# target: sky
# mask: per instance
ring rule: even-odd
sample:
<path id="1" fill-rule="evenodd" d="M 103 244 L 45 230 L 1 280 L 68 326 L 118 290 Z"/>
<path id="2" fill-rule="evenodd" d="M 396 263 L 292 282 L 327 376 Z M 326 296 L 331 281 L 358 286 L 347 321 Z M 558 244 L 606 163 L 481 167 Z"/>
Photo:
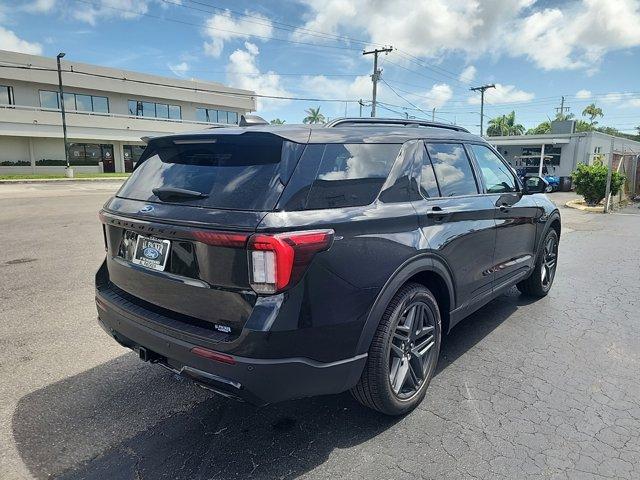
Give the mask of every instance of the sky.
<path id="1" fill-rule="evenodd" d="M 640 121 L 640 0 L 271 0 L 267 1 L 227 0 L 0 0 L 0 49 L 52 56 L 66 51 L 65 59 L 173 77 L 209 80 L 271 96 L 313 100 L 259 99 L 257 113 L 268 120 L 279 118 L 289 123 L 300 123 L 309 107 L 320 107 L 325 117 L 360 116 L 359 99 L 363 99 L 362 116 L 370 116 L 372 57 L 361 52 L 390 45 L 394 51 L 380 56 L 381 78 L 378 90 L 378 116 L 432 118 L 441 121 L 462 125 L 475 132 L 479 130 L 479 94 L 468 90 L 474 86 L 493 83 L 497 87 L 486 91 L 485 120 L 514 111 L 518 122 L 529 128 L 554 116 L 564 95 L 566 107 L 579 118 L 585 106 L 594 101 L 606 114 L 598 122 L 633 134 Z"/>

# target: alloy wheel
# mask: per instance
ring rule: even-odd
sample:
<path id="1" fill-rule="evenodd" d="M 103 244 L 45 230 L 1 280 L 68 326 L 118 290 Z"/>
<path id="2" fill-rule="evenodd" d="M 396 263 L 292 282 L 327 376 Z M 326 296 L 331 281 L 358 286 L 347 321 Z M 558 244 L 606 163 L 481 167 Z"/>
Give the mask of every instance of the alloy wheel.
<path id="1" fill-rule="evenodd" d="M 542 285 L 545 289 L 549 288 L 554 279 L 557 263 L 557 257 L 558 245 L 554 236 L 549 236 L 545 244 L 543 252 L 541 279 Z"/>
<path id="2" fill-rule="evenodd" d="M 420 389 L 428 375 L 434 361 L 432 351 L 435 344 L 435 317 L 428 305 L 423 302 L 413 302 L 406 307 L 401 315 L 391 340 L 389 356 L 389 378 L 393 392 L 400 399 L 405 400 L 414 396 Z"/>

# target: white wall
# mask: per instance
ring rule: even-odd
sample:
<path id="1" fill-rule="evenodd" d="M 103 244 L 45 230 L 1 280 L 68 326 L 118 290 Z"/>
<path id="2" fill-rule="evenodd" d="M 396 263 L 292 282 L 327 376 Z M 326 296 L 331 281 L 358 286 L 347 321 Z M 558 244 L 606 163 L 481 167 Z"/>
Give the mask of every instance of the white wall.
<path id="1" fill-rule="evenodd" d="M 9 161 L 9 162 L 22 161 L 30 162 L 30 159 L 28 143 L 28 139 L 20 137 L 0 137 L 0 162 Z"/>

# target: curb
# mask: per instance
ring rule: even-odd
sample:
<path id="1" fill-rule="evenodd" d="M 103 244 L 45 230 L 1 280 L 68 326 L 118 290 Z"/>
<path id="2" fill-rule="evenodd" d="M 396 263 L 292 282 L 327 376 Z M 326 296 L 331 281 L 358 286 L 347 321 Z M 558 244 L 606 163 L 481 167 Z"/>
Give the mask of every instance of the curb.
<path id="1" fill-rule="evenodd" d="M 74 182 L 97 182 L 120 181 L 126 180 L 129 176 L 123 176 L 121 177 L 96 177 L 74 178 L 60 178 L 38 179 L 8 179 L 0 180 L 0 184 L 28 184 L 51 183 Z"/>
<path id="2" fill-rule="evenodd" d="M 565 207 L 571 208 L 583 211 L 595 213 L 604 213 L 604 206 L 588 206 L 584 204 L 581 200 L 573 200 L 566 202 Z"/>

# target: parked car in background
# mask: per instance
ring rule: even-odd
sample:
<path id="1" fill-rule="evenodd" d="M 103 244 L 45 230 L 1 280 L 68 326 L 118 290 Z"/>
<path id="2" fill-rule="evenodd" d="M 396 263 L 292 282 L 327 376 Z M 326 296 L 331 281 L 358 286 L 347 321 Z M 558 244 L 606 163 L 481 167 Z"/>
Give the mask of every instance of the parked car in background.
<path id="1" fill-rule="evenodd" d="M 481 138 L 453 125 L 394 119 L 341 119 L 324 126 L 255 126 L 217 129 L 153 138 L 126 183 L 100 212 L 107 256 L 96 276 L 96 299 L 99 322 L 111 336 L 146 360 L 192 379 L 217 393 L 259 404 L 350 390 L 362 404 L 389 415 L 404 414 L 419 405 L 435 372 L 443 336 L 463 318 L 515 285 L 524 293 L 540 298 L 549 292 L 555 276 L 561 225 L 559 211 L 542 193 L 547 183 L 537 177 L 527 177 L 523 185 L 498 153 Z"/>
<path id="2" fill-rule="evenodd" d="M 543 165 L 542 172 L 542 176 L 548 184 L 548 192 L 557 191 L 560 187 L 560 177 L 550 174 L 546 165 Z M 523 167 L 516 167 L 516 171 L 520 179 L 524 182 L 527 177 L 534 177 L 538 176 L 539 172 L 539 166 L 527 166 Z"/>

